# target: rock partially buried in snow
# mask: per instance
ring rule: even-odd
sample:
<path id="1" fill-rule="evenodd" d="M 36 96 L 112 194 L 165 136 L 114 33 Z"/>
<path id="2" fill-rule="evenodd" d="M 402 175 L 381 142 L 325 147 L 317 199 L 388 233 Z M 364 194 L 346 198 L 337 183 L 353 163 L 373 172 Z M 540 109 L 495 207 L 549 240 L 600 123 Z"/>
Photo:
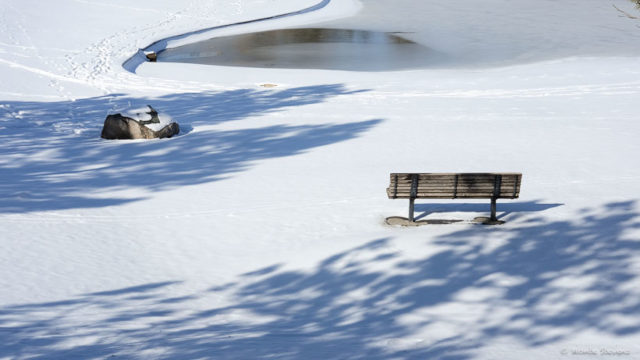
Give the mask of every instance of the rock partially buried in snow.
<path id="1" fill-rule="evenodd" d="M 108 115 L 106 119 L 102 130 L 101 137 L 105 139 L 142 139 L 169 138 L 179 133 L 179 125 L 171 119 L 168 115 L 160 114 L 148 104 L 146 108 L 132 109 L 122 113 L 112 114 Z"/>

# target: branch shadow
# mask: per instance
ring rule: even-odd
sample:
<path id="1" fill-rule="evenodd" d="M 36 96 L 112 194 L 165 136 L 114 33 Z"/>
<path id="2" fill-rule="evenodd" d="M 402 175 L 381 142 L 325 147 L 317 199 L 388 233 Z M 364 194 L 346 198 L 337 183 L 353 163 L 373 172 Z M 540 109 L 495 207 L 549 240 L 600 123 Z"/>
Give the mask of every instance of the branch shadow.
<path id="1" fill-rule="evenodd" d="M 389 238 L 378 239 L 324 259 L 312 270 L 284 270 L 281 263 L 247 272 L 229 284 L 215 284 L 207 290 L 176 296 L 181 284 L 176 282 L 157 283 L 84 295 L 55 303 L 22 304 L 0 308 L 0 357 L 39 359 L 83 359 L 108 357 L 171 359 L 328 359 L 476 359 L 481 350 L 508 339 L 518 346 L 532 350 L 570 340 L 577 334 L 587 331 L 621 338 L 640 334 L 640 290 L 636 285 L 639 279 L 637 265 L 640 242 L 628 234 L 640 230 L 640 217 L 635 200 L 583 209 L 571 220 L 557 220 L 534 217 L 513 227 L 488 228 L 471 226 L 430 240 L 423 246 L 425 256 L 408 256 Z M 215 301 L 222 297 L 230 300 L 223 303 Z"/>
<path id="2" fill-rule="evenodd" d="M 104 192 L 139 188 L 148 191 L 161 191 L 177 187 L 221 180 L 248 169 L 255 161 L 300 154 L 312 149 L 355 138 L 380 123 L 379 119 L 339 124 L 276 125 L 268 123 L 268 115 L 289 108 L 321 103 L 332 97 L 349 95 L 360 91 L 349 91 L 340 84 L 302 87 L 277 91 L 248 89 L 206 93 L 172 94 L 154 98 L 134 98 L 118 94 L 100 97 L 59 102 L 0 102 L 0 173 L 0 213 L 20 213 L 36 211 L 113 206 L 143 199 L 99 195 Z M 104 119 L 110 111 L 149 103 L 172 116 L 184 129 L 202 129 L 169 139 L 146 141 L 107 141 L 98 139 Z M 211 125 L 243 120 L 251 116 L 265 116 L 265 126 L 235 130 L 212 130 Z"/>

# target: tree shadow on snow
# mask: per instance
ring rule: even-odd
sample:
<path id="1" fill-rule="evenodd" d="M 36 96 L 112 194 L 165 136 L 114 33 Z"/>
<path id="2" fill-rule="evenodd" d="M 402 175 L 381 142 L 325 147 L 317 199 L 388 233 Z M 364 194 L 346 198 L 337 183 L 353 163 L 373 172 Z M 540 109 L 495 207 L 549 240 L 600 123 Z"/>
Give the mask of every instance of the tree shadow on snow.
<path id="1" fill-rule="evenodd" d="M 640 334 L 640 294 L 637 264 L 640 242 L 629 235 L 640 228 L 640 215 L 634 201 L 607 204 L 603 207 L 583 209 L 573 220 L 553 220 L 535 216 L 515 227 L 468 227 L 413 246 L 410 254 L 403 252 L 394 239 L 380 239 L 326 258 L 309 271 L 282 270 L 283 263 L 251 271 L 226 284 L 220 284 L 196 293 L 182 292 L 180 283 L 157 283 L 84 295 L 60 302 L 7 306 L 0 309 L 0 357 L 13 356 L 34 359 L 143 358 L 170 359 L 329 359 L 473 359 L 486 347 L 504 340 L 530 350 L 568 340 L 582 332 L 593 332 L 618 337 Z M 226 304 L 218 303 L 219 298 L 230 299 Z"/>
<path id="2" fill-rule="evenodd" d="M 19 213 L 32 211 L 102 207 L 140 200 L 136 198 L 103 197 L 100 193 L 136 188 L 148 191 L 156 191 L 220 180 L 246 169 L 255 161 L 298 154 L 319 147 L 355 138 L 375 126 L 381 120 L 373 120 L 336 124 L 325 123 L 321 117 L 303 125 L 270 124 L 267 115 L 293 107 L 322 103 L 331 97 L 344 96 L 358 92 L 346 90 L 342 85 L 325 85 L 294 88 L 279 91 L 261 90 L 238 90 L 218 92 L 175 94 L 149 99 L 132 98 L 117 94 L 108 96 L 60 102 L 0 102 L 0 179 L 0 213 Z M 99 139 L 103 121 L 108 113 L 132 105 L 139 106 L 149 104 L 169 114 L 189 133 L 170 139 L 143 141 L 107 141 Z M 210 130 L 206 126 L 245 119 L 251 116 L 265 116 L 263 126 L 236 130 Z M 205 130 L 188 132 L 199 127 Z"/>

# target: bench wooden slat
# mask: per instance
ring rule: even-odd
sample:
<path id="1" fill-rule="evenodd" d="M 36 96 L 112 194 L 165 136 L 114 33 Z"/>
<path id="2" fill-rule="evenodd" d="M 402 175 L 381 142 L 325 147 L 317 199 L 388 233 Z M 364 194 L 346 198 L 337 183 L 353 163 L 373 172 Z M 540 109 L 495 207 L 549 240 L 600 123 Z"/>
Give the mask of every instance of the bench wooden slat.
<path id="1" fill-rule="evenodd" d="M 522 175 L 519 173 L 469 173 L 449 174 L 427 173 L 418 173 L 420 179 L 447 180 L 453 180 L 457 175 L 460 179 L 464 178 L 471 179 L 482 179 L 491 178 L 497 175 L 503 176 L 503 178 L 514 177 L 519 177 Z M 400 179 L 410 179 L 413 173 L 391 173 L 391 178 L 392 182 L 396 175 Z"/>
<path id="2" fill-rule="evenodd" d="M 493 183 L 495 176 L 490 177 L 476 178 L 463 177 L 459 177 L 458 180 L 459 183 Z M 447 178 L 437 178 L 423 177 L 425 178 L 418 177 L 420 182 L 427 181 L 431 183 L 453 184 L 456 182 L 455 177 Z M 515 176 L 504 176 L 501 178 L 505 181 L 517 182 L 519 178 Z M 411 178 L 398 177 L 397 183 L 411 183 Z M 396 182 L 395 178 L 391 179 L 391 184 Z"/>
<path id="3" fill-rule="evenodd" d="M 452 193 L 450 194 L 420 194 L 419 192 L 417 199 L 463 199 L 461 198 L 470 199 L 490 199 L 493 197 L 489 194 L 456 194 L 455 197 Z M 395 196 L 389 196 L 390 199 L 411 199 L 410 194 L 399 194 Z M 516 199 L 509 195 L 501 196 L 495 198 L 497 199 Z"/>
<path id="4" fill-rule="evenodd" d="M 419 180 L 418 185 L 420 187 L 440 187 L 444 188 L 449 187 L 453 188 L 457 185 L 457 187 L 471 187 L 469 188 L 478 187 L 476 188 L 482 187 L 493 188 L 494 184 L 493 182 L 489 183 L 469 183 L 463 182 L 453 183 L 455 182 L 447 183 L 434 183 L 422 181 Z M 501 185 L 503 187 L 509 186 L 512 187 L 519 183 L 516 181 L 503 181 Z M 391 183 L 391 186 L 406 187 L 410 187 L 412 183 L 397 182 L 399 183 Z"/>
<path id="5" fill-rule="evenodd" d="M 454 197 L 453 195 L 446 195 L 432 195 L 420 197 L 420 196 L 416 199 L 474 199 L 490 199 L 492 196 L 484 195 L 458 195 Z M 388 197 L 394 199 L 411 199 L 410 195 L 403 196 L 399 195 L 395 197 Z M 515 199 L 509 196 L 505 196 L 503 197 L 498 197 L 495 199 Z"/>
<path id="6" fill-rule="evenodd" d="M 484 195 L 480 194 L 457 194 L 454 198 L 453 194 L 419 194 L 419 197 L 415 199 L 477 199 L 487 199 L 491 198 L 489 194 Z M 392 199 L 411 199 L 410 195 L 399 195 Z M 495 199 L 513 199 L 510 197 L 505 197 L 498 197 Z"/>
<path id="7" fill-rule="evenodd" d="M 449 182 L 433 182 L 426 180 L 418 180 L 418 186 L 435 186 L 448 187 L 446 186 L 454 187 L 457 183 L 453 181 Z M 494 181 L 488 182 L 489 181 L 481 182 L 472 182 L 461 181 L 457 182 L 458 186 L 494 186 Z M 399 186 L 409 186 L 413 183 L 410 182 L 400 181 L 398 182 L 391 182 L 390 184 L 395 186 L 396 184 Z M 505 185 L 507 184 L 512 186 L 515 184 L 520 183 L 516 180 L 507 179 L 501 182 Z"/>
<path id="8" fill-rule="evenodd" d="M 459 185 L 457 187 L 457 191 L 493 191 L 495 187 L 485 185 L 479 186 L 475 186 Z M 424 185 L 420 184 L 417 188 L 419 190 L 429 191 L 432 190 L 444 189 L 448 191 L 455 191 L 454 186 L 444 186 Z M 519 184 L 502 184 L 500 188 L 500 192 L 513 192 L 515 188 L 517 193 L 519 189 Z M 399 191 L 410 190 L 412 186 L 402 185 L 392 186 L 391 187 Z"/>
<path id="9" fill-rule="evenodd" d="M 393 173 L 389 176 L 391 181 L 387 191 L 389 198 L 412 198 L 411 194 L 413 179 L 417 178 L 417 192 L 413 198 L 507 198 L 511 199 L 518 198 L 520 190 L 521 173 L 515 173 Z M 496 183 L 496 176 L 500 176 L 501 180 L 499 185 L 498 194 L 494 194 Z"/>
<path id="10" fill-rule="evenodd" d="M 487 189 L 494 190 L 494 184 L 458 184 L 457 187 L 459 189 Z M 430 189 L 449 188 L 454 189 L 454 184 L 437 184 L 423 183 L 419 183 L 418 188 L 426 189 Z M 512 182 L 504 182 L 500 185 L 502 189 L 512 189 L 519 184 Z M 397 187 L 398 189 L 407 188 L 411 188 L 411 184 L 397 184 L 399 185 L 392 184 L 393 187 Z"/>
<path id="11" fill-rule="evenodd" d="M 422 199 L 431 198 L 446 198 L 450 199 L 461 198 L 476 198 L 489 199 L 495 196 L 492 192 L 471 192 L 473 193 L 459 192 L 456 193 L 452 192 L 417 192 L 417 199 L 424 198 Z M 387 192 L 389 198 L 396 199 L 411 199 L 411 192 L 402 192 L 394 193 L 392 190 Z M 515 197 L 512 193 L 506 192 L 502 192 L 495 198 L 500 199 L 513 199 L 518 198 L 518 193 Z"/>
<path id="12" fill-rule="evenodd" d="M 457 189 L 457 191 L 453 189 L 429 189 L 417 188 L 418 193 L 478 193 L 487 193 L 491 194 L 495 191 L 492 189 Z M 501 194 L 507 194 L 511 196 L 514 193 L 512 189 L 507 189 L 503 188 L 498 192 Z M 390 191 L 397 193 L 408 193 L 412 190 L 408 189 L 395 189 L 391 188 Z"/>

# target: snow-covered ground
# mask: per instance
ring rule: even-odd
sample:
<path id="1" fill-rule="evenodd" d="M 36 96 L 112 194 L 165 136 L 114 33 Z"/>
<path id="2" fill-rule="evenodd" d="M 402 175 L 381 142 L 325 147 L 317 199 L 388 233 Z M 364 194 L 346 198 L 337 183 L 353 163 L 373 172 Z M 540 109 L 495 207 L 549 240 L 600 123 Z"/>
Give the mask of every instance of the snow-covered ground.
<path id="1" fill-rule="evenodd" d="M 166 0 L 0 0 L 0 359 L 485 359 L 639 358 L 640 354 L 640 121 L 640 11 L 628 0 L 507 1 L 348 1 L 299 0 L 170 1 Z M 207 36 L 308 25 L 402 31 L 440 55 L 432 68 L 398 72 L 361 72 L 255 69 L 144 62 L 131 73 L 121 65 L 139 50 L 161 39 L 183 43 L 205 35 L 183 38 L 179 34 L 309 9 L 295 15 L 208 31 Z M 384 226 L 384 217 L 406 214 L 407 201 L 386 199 L 389 172 L 514 171 L 523 173 L 521 199 L 497 203 L 504 226 L 467 224 L 407 228 Z M 185 131 L 176 138 L 153 141 L 104 141 L 99 138 L 102 122 L 109 111 L 149 105 L 170 115 Z M 427 218 L 469 219 L 488 213 L 488 201 L 420 201 L 416 211 Z"/>

